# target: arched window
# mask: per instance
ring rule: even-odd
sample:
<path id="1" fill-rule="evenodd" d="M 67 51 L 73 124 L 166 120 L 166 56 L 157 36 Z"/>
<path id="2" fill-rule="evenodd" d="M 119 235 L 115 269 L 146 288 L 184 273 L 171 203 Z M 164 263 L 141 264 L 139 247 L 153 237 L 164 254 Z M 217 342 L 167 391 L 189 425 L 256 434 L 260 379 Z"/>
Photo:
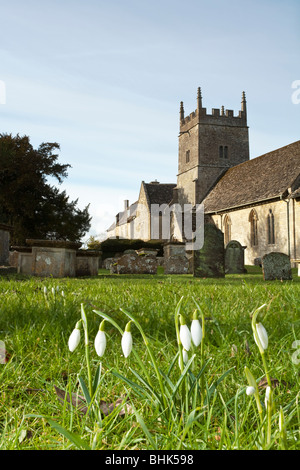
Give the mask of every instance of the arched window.
<path id="1" fill-rule="evenodd" d="M 251 246 L 257 246 L 258 244 L 258 236 L 257 223 L 258 219 L 257 212 L 253 209 L 252 209 L 249 216 L 250 228 L 250 242 Z"/>
<path id="2" fill-rule="evenodd" d="M 268 240 L 268 244 L 275 244 L 275 234 L 274 219 L 274 215 L 271 209 L 270 208 L 269 213 L 267 219 L 267 226 Z"/>
<path id="3" fill-rule="evenodd" d="M 224 219 L 224 242 L 226 246 L 231 239 L 231 221 L 230 216 L 226 215 Z"/>

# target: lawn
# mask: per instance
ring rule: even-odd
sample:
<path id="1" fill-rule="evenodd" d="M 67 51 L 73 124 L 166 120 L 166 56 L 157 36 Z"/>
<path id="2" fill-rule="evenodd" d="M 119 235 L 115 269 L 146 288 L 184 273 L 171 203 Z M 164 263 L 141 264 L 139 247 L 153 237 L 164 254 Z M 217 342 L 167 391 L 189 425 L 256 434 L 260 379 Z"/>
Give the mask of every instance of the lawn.
<path id="1" fill-rule="evenodd" d="M 44 279 L 13 275 L 0 278 L 0 340 L 5 344 L 6 356 L 0 363 L 0 450 L 32 449 L 163 450 L 300 449 L 299 436 L 300 415 L 298 406 L 300 361 L 300 279 L 293 269 L 293 281 L 263 281 L 260 267 L 248 267 L 248 273 L 243 275 L 227 275 L 225 279 L 201 279 L 188 275 L 165 276 L 161 271 L 155 276 L 112 275 L 101 269 L 97 278 L 61 279 Z M 203 337 L 200 346 L 191 346 L 186 363 L 182 364 L 177 336 L 181 314 L 189 328 L 195 311 L 203 328 Z M 265 304 L 256 317 L 268 332 L 268 346 L 262 353 L 254 340 L 251 322 L 253 311 Z M 88 344 L 84 341 L 84 329 L 81 329 L 81 341 L 73 353 L 68 350 L 68 338 L 82 316 L 82 309 L 87 320 Z M 106 350 L 101 358 L 96 355 L 94 340 L 103 317 L 105 320 Z M 132 353 L 126 359 L 121 348 L 121 334 L 130 320 L 133 345 Z M 251 371 L 257 387 L 254 395 L 246 395 L 246 389 L 250 384 L 244 367 Z M 272 382 L 271 401 L 266 402 L 266 376 Z"/>

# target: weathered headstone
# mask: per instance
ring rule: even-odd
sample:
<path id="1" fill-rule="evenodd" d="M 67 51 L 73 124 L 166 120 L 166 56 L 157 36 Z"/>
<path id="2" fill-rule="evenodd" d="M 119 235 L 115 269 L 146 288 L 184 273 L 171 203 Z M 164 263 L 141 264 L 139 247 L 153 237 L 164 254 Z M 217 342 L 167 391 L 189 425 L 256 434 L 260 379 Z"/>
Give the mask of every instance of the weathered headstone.
<path id="1" fill-rule="evenodd" d="M 223 232 L 214 225 L 209 223 L 204 225 L 204 240 L 203 247 L 199 250 L 193 250 L 193 276 L 198 277 L 221 278 L 225 276 L 225 261 L 224 238 Z"/>
<path id="2" fill-rule="evenodd" d="M 125 254 L 116 260 L 116 262 L 111 265 L 110 269 L 111 273 L 116 274 L 156 274 L 157 272 L 158 262 L 156 256 L 150 255 L 140 256 L 136 253 L 131 253 L 129 254 Z"/>
<path id="3" fill-rule="evenodd" d="M 164 247 L 164 274 L 188 274 L 189 270 L 189 261 L 186 255 L 185 247 L 185 243 L 167 243 Z"/>
<path id="4" fill-rule="evenodd" d="M 239 242 L 235 240 L 231 240 L 226 246 L 225 253 L 225 274 L 242 274 L 245 272 L 244 259 L 244 248 Z"/>
<path id="5" fill-rule="evenodd" d="M 102 253 L 98 251 L 86 250 L 79 250 L 76 254 L 76 276 L 97 276 L 99 268 L 99 259 Z"/>
<path id="6" fill-rule="evenodd" d="M 0 266 L 8 266 L 9 264 L 9 251 L 10 235 L 10 231 L 13 229 L 9 226 L 4 224 L 0 224 Z"/>
<path id="7" fill-rule="evenodd" d="M 32 275 L 32 268 L 33 256 L 31 252 L 27 251 L 21 251 L 19 252 L 18 261 L 18 265 L 17 269 L 19 274 Z"/>
<path id="8" fill-rule="evenodd" d="M 264 280 L 292 280 L 292 275 L 291 264 L 289 256 L 283 253 L 277 252 L 273 252 L 267 254 L 262 257 L 262 264 L 263 276 Z"/>

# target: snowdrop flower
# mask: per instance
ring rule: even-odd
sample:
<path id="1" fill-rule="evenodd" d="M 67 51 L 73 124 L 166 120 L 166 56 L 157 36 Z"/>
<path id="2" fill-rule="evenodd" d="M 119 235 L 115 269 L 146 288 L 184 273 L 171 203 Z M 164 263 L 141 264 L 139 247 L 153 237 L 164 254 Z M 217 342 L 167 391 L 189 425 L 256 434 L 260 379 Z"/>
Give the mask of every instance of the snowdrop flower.
<path id="1" fill-rule="evenodd" d="M 268 408 L 268 404 L 270 403 L 271 398 L 270 394 L 271 396 L 271 390 L 270 386 L 268 386 L 266 387 L 265 402 L 265 407 Z"/>
<path id="2" fill-rule="evenodd" d="M 130 354 L 132 349 L 132 342 L 131 325 L 131 321 L 127 323 L 124 333 L 122 337 L 121 344 L 124 356 L 125 356 L 126 359 Z"/>
<path id="3" fill-rule="evenodd" d="M 262 324 L 261 323 L 257 323 L 255 326 L 256 330 L 256 335 L 254 331 L 254 338 L 257 345 L 261 351 L 263 351 L 267 349 L 268 345 L 268 335 L 266 330 Z"/>
<path id="4" fill-rule="evenodd" d="M 254 395 L 256 391 L 254 387 L 252 386 L 248 386 L 246 389 L 246 394 L 249 396 Z"/>
<path id="5" fill-rule="evenodd" d="M 76 324 L 76 325 L 69 338 L 68 343 L 69 349 L 72 353 L 75 350 L 78 345 L 80 341 L 81 331 L 80 333 L 81 320 L 79 320 Z"/>
<path id="6" fill-rule="evenodd" d="M 106 337 L 104 329 L 104 325 L 105 321 L 104 319 L 100 324 L 99 329 L 95 338 L 94 344 L 96 352 L 99 357 L 102 357 L 104 354 L 106 347 Z"/>
<path id="7" fill-rule="evenodd" d="M 47 288 L 45 285 L 43 289 L 44 295 L 47 295 Z"/>
<path id="8" fill-rule="evenodd" d="M 185 321 L 181 314 L 180 317 L 180 330 L 179 335 L 181 343 L 182 343 L 183 347 L 188 352 L 191 346 L 191 339 L 192 339 L 190 331 L 185 322 Z"/>
<path id="9" fill-rule="evenodd" d="M 195 312 L 191 325 L 191 334 L 192 340 L 194 344 L 196 347 L 200 345 L 202 338 L 202 329 L 199 320 L 198 321 L 197 316 L 196 312 Z"/>

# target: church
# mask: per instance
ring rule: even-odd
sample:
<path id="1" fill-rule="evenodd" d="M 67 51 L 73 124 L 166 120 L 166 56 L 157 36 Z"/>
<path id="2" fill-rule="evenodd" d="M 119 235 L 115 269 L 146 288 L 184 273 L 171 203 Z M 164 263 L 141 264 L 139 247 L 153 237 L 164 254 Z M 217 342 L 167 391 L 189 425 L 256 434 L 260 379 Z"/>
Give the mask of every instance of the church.
<path id="1" fill-rule="evenodd" d="M 245 264 L 254 265 L 264 254 L 276 251 L 288 254 L 292 262 L 300 259 L 300 140 L 250 160 L 246 95 L 242 93 L 241 108 L 236 116 L 233 110 L 213 108 L 210 114 L 202 104 L 202 89 L 198 88 L 196 110 L 185 116 L 183 101 L 180 105 L 180 120 L 177 183 L 142 182 L 137 201 L 130 205 L 127 199 L 124 204 L 124 210 L 117 214 L 114 222 L 107 231 L 108 238 L 117 237 L 146 240 L 155 239 L 187 242 L 182 224 L 177 224 L 171 212 L 169 232 L 162 230 L 162 213 L 175 207 L 183 207 L 187 205 L 193 208 L 200 204 L 203 209 L 205 217 L 223 231 L 225 247 L 230 240 L 238 240 L 245 248 Z M 159 215 L 156 208 L 160 208 Z M 153 218 L 154 207 L 156 212 Z"/>

